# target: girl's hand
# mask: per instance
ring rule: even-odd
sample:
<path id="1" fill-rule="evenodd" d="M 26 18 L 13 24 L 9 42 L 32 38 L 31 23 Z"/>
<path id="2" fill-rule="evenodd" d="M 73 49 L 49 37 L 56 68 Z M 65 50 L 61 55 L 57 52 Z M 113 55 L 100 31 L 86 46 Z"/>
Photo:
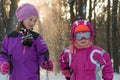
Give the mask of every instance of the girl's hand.
<path id="1" fill-rule="evenodd" d="M 53 71 L 53 64 L 51 60 L 47 61 L 44 61 L 41 66 L 43 69 L 46 69 L 50 71 Z"/>
<path id="2" fill-rule="evenodd" d="M 62 74 L 66 77 L 70 77 L 70 70 L 62 70 Z"/>
<path id="3" fill-rule="evenodd" d="M 5 74 L 9 73 L 10 67 L 9 63 L 7 62 L 3 62 L 0 67 L 0 71 L 4 74 Z"/>

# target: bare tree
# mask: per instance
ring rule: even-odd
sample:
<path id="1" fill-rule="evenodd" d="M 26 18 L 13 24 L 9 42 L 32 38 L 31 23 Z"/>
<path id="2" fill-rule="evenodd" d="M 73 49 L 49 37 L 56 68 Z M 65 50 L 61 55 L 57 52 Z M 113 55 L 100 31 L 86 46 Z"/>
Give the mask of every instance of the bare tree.
<path id="1" fill-rule="evenodd" d="M 111 45 L 110 40 L 111 40 L 110 35 L 111 35 L 110 32 L 110 21 L 111 23 L 110 19 L 111 21 L 110 14 L 110 0 L 108 0 L 107 11 L 107 19 L 106 32 L 106 36 L 107 40 L 106 38 L 107 42 L 106 40 L 107 44 L 107 49 L 110 54 L 111 54 L 110 45 L 111 47 L 110 43 Z"/>
<path id="2" fill-rule="evenodd" d="M 76 8 L 76 13 L 75 11 L 76 15 L 77 16 L 75 16 L 77 21 L 77 19 L 86 19 L 86 8 L 87 0 L 76 0 L 76 6 L 75 4 Z"/>
<path id="3" fill-rule="evenodd" d="M 74 7 L 74 0 L 70 0 L 69 2 L 70 8 L 70 19 L 71 25 L 74 21 L 74 17 L 75 17 L 73 10 L 74 10 L 73 5 Z"/>
<path id="4" fill-rule="evenodd" d="M 19 0 L 10 0 L 11 5 L 10 3 L 10 9 L 8 17 L 7 26 L 6 24 L 7 29 L 6 27 L 7 33 L 8 33 L 16 29 L 16 24 L 17 22 L 15 14 L 15 9 L 16 11 L 17 5 Z"/>
<path id="5" fill-rule="evenodd" d="M 92 13 L 92 0 L 89 0 L 89 14 L 88 18 L 91 23 Z"/>
<path id="6" fill-rule="evenodd" d="M 118 32 L 119 30 L 118 35 L 118 39 L 119 37 L 118 42 L 120 42 L 120 26 L 119 28 L 120 24 L 120 14 L 118 14 Z M 119 48 L 119 58 L 120 56 L 120 43 L 118 44 L 119 46 L 118 50 Z M 119 3 L 119 12 L 117 13 L 120 13 L 120 0 Z M 119 67 L 120 65 L 120 57 L 119 59 Z"/>
<path id="7" fill-rule="evenodd" d="M 119 74 L 119 66 L 118 61 L 119 57 L 118 52 L 118 45 L 117 44 L 119 43 L 117 39 L 117 31 L 118 33 L 117 26 L 117 14 L 118 4 L 118 0 L 113 0 L 112 14 L 112 47 L 113 53 L 112 51 L 113 56 L 114 68 L 115 72 L 118 72 Z"/>
<path id="8" fill-rule="evenodd" d="M 0 0 L 0 44 L 1 44 L 3 37 L 5 33 L 5 28 L 7 17 L 5 7 L 5 0 Z"/>
<path id="9" fill-rule="evenodd" d="M 96 23 L 96 14 L 95 10 L 96 4 L 96 0 L 94 0 L 94 4 L 93 2 L 94 6 L 93 5 L 94 14 L 94 19 L 92 23 L 93 23 L 94 27 L 94 35 L 95 33 L 94 38 L 94 43 L 96 44 L 97 43 L 96 38 L 96 26 L 97 28 Z"/>

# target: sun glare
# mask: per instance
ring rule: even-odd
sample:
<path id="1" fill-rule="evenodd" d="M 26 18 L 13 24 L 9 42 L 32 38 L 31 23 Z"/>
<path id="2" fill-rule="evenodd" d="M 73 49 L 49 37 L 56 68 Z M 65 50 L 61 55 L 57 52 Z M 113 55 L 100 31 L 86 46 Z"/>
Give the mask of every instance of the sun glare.
<path id="1" fill-rule="evenodd" d="M 29 3 L 33 4 L 34 2 L 34 0 L 20 0 L 18 4 L 18 6 L 19 6 L 24 3 Z"/>

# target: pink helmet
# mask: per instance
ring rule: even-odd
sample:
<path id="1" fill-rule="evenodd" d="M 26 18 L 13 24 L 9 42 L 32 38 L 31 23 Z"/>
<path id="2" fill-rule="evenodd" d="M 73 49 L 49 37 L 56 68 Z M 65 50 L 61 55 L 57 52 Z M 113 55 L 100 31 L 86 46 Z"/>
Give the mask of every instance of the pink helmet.
<path id="1" fill-rule="evenodd" d="M 84 25 L 88 26 L 89 30 L 90 28 L 91 34 L 91 39 L 95 38 L 94 37 L 94 32 L 93 27 L 89 21 L 85 20 L 78 20 L 74 22 L 73 23 L 70 30 L 70 34 L 72 41 L 74 38 L 74 34 L 75 28 L 79 25 Z"/>

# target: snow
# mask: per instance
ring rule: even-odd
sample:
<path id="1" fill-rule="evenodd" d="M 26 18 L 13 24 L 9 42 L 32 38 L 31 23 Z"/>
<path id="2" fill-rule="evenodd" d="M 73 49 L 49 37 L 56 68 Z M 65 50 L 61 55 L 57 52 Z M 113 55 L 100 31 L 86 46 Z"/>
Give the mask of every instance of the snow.
<path id="1" fill-rule="evenodd" d="M 65 80 L 64 76 L 60 73 L 56 74 L 53 72 L 48 72 L 48 76 L 49 80 Z M 42 70 L 40 71 L 41 75 L 40 74 L 41 79 L 39 80 L 46 80 L 47 77 L 46 74 L 47 76 L 46 72 L 47 74 L 46 70 Z M 0 73 L 0 80 L 8 80 L 8 75 L 4 75 Z M 112 80 L 120 80 L 120 74 L 116 73 L 114 73 L 114 79 Z"/>
<path id="2" fill-rule="evenodd" d="M 54 72 L 49 72 L 49 80 L 65 80 L 64 76 L 60 73 L 56 74 L 56 76 Z M 43 70 L 41 72 L 41 80 L 46 80 L 46 72 L 47 71 Z M 114 79 L 112 80 L 120 80 L 120 74 L 116 73 L 114 73 Z"/>
<path id="3" fill-rule="evenodd" d="M 116 73 L 114 73 L 114 80 L 120 80 L 120 74 Z"/>
<path id="4" fill-rule="evenodd" d="M 60 73 L 56 74 L 53 72 L 48 72 L 48 74 L 49 80 L 65 80 L 64 76 Z M 42 70 L 40 71 L 41 75 L 40 74 L 41 79 L 39 80 L 46 80 L 47 76 L 46 77 L 47 73 L 46 70 Z"/>
<path id="5" fill-rule="evenodd" d="M 61 72 L 55 75 L 55 73 L 53 72 L 49 72 L 48 75 L 49 73 L 48 77 L 49 75 L 49 80 L 65 80 L 64 76 L 61 74 Z M 46 71 L 45 70 L 41 70 L 41 80 L 46 80 L 47 76 L 46 78 Z M 112 80 L 120 80 L 120 74 L 116 73 L 114 73 L 114 79 Z"/>

